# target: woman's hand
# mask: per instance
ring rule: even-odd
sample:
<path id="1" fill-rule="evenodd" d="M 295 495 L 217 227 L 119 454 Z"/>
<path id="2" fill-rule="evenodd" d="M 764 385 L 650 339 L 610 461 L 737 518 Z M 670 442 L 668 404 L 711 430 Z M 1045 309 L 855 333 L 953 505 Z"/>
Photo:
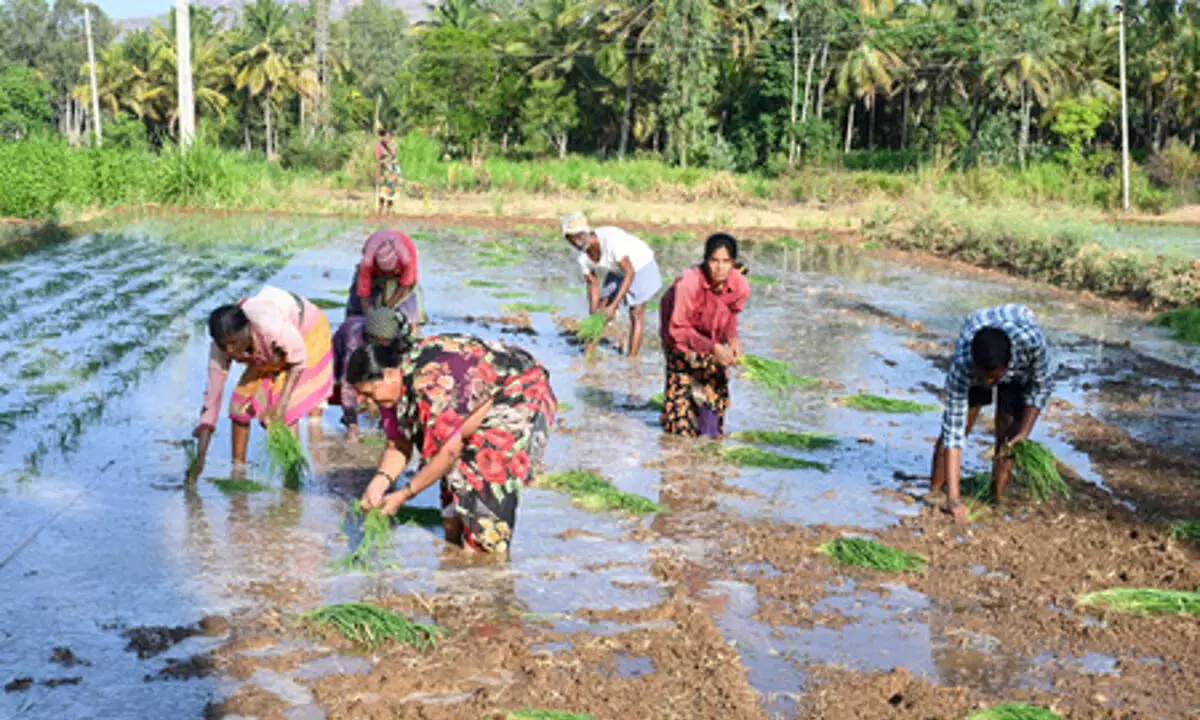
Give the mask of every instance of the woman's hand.
<path id="1" fill-rule="evenodd" d="M 742 346 L 739 338 L 733 338 L 728 342 L 729 347 L 732 352 L 735 359 L 739 361 L 743 354 Z"/>
<path id="2" fill-rule="evenodd" d="M 712 353 L 715 360 L 722 366 L 728 366 L 736 363 L 736 357 L 733 352 L 728 346 L 719 344 L 714 346 Z"/>
<path id="3" fill-rule="evenodd" d="M 346 439 L 348 443 L 358 443 L 360 438 L 358 423 L 350 423 L 347 427 Z"/>
<path id="4" fill-rule="evenodd" d="M 381 507 L 382 512 L 386 515 L 394 515 L 411 497 L 404 489 L 389 493 L 385 497 Z"/>
<path id="5" fill-rule="evenodd" d="M 388 489 L 392 486 L 392 481 L 385 475 L 381 473 L 377 473 L 372 479 L 362 496 L 360 502 L 364 509 L 368 509 L 383 506 Z"/>

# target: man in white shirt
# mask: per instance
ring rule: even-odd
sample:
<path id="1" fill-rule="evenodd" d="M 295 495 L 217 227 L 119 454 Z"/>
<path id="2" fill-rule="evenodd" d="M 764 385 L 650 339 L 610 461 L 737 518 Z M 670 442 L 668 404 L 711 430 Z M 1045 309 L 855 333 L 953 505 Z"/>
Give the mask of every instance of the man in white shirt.
<path id="1" fill-rule="evenodd" d="M 628 349 L 629 357 L 635 357 L 639 354 L 644 327 L 645 306 L 662 287 L 662 279 L 653 251 L 644 241 L 621 229 L 610 226 L 591 228 L 582 212 L 576 212 L 562 220 L 564 238 L 579 252 L 577 260 L 587 284 L 590 313 L 604 311 L 609 321 L 613 320 L 621 304 L 629 308 L 631 326 Z M 603 286 L 598 275 L 604 273 Z"/>

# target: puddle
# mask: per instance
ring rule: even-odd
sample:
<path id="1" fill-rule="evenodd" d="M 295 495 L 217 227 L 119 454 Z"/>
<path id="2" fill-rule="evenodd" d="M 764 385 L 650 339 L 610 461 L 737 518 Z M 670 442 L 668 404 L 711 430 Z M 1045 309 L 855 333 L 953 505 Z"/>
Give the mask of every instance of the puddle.
<path id="1" fill-rule="evenodd" d="M 0 679 L 31 678 L 22 691 L 0 695 L 0 715 L 38 719 L 197 716 L 211 699 L 232 693 L 229 678 L 200 674 L 168 683 L 141 680 L 209 653 L 219 639 L 198 637 L 126 651 L 128 628 L 187 628 L 203 617 L 277 606 L 293 610 L 385 592 L 460 593 L 465 586 L 500 612 L 543 618 L 555 631 L 610 635 L 669 622 L 634 625 L 581 619 L 583 609 L 643 610 L 671 597 L 650 566 L 658 550 L 702 560 L 706 547 L 692 538 L 654 535 L 654 520 L 585 513 L 563 495 L 534 488 L 525 492 L 510 565 L 465 567 L 431 529 L 397 528 L 395 568 L 379 575 L 335 573 L 329 563 L 347 552 L 347 540 L 338 537 L 344 510 L 369 478 L 375 450 L 344 446 L 336 408 L 302 430 L 314 474 L 299 492 L 285 491 L 259 467 L 252 473 L 269 491 L 229 497 L 203 480 L 192 492 L 179 489 L 185 462 L 178 444 L 192 432 L 205 379 L 204 318 L 216 303 L 240 298 L 268 281 L 314 298 L 343 298 L 367 227 L 357 223 L 203 218 L 178 223 L 146 222 L 88 237 L 9 263 L 0 277 L 0 453 Z M 769 269 L 775 285 L 756 285 L 744 317 L 741 339 L 749 352 L 788 359 L 798 372 L 859 390 L 933 403 L 944 376 L 934 363 L 906 347 L 918 322 L 935 342 L 949 348 L 966 308 L 1016 300 L 1034 306 L 1055 340 L 1064 342 L 1061 396 L 1159 442 L 1200 444 L 1200 384 L 1164 370 L 1165 362 L 1196 370 L 1200 354 L 1168 342 L 1134 316 L 1104 315 L 1025 288 L 892 265 L 846 248 L 814 245 L 789 250 L 749 246 L 750 266 Z M 633 362 L 604 351 L 603 362 L 589 364 L 562 338 L 550 313 L 531 314 L 532 335 L 513 336 L 463 319 L 500 313 L 495 289 L 466 283 L 497 276 L 461 238 L 429 234 L 420 241 L 429 332 L 471 332 L 524 345 L 549 368 L 557 397 L 573 406 L 547 452 L 549 468 L 589 467 L 607 474 L 618 488 L 660 500 L 666 473 L 653 467 L 669 450 L 645 401 L 663 386 L 656 313 L 649 314 L 644 356 Z M 822 430 L 840 438 L 835 448 L 798 453 L 829 465 L 831 472 L 718 469 L 730 490 L 716 501 L 750 517 L 880 529 L 914 508 L 882 490 L 898 488 L 895 471 L 924 472 L 938 415 L 867 415 L 835 405 L 828 389 L 800 390 L 782 404 L 740 378 L 733 379 L 729 428 Z M 729 600 L 719 628 L 738 649 L 769 713 L 792 715 L 803 680 L 796 659 L 883 670 L 901 664 L 915 673 L 992 688 L 1029 682 L 1029 660 L 1008 660 L 982 636 L 961 646 L 938 608 L 900 586 L 881 596 L 845 588 L 815 609 L 848 616 L 845 627 L 781 630 L 754 623 L 754 592 L 739 583 L 716 583 L 711 590 Z M 528 302 L 559 305 L 569 317 L 587 314 L 572 260 L 560 241 L 526 246 L 538 256 L 500 290 L 526 293 Z M 285 699 L 294 718 L 324 717 L 305 684 L 330 673 L 369 673 L 369 660 L 339 655 L 314 660 L 291 673 L 261 672 L 250 681 Z M 662 271 L 672 276 L 696 260 L 697 248 L 658 248 Z M 64 664 L 49 661 L 58 647 L 86 660 L 67 670 L 87 691 L 40 683 L 64 675 Z M 228 422 L 220 423 L 207 474 L 228 476 Z M 1093 481 L 1086 458 L 1052 437 L 1044 437 L 1058 456 Z M 616 671 L 631 677 L 654 671 L 646 657 L 619 658 Z M 1124 373 L 1132 363 L 1159 381 L 1130 387 Z M 1085 672 L 1118 672 L 1102 657 L 1078 660 Z M 260 657 L 313 647 L 307 643 L 246 653 Z M 261 432 L 254 431 L 250 458 L 261 460 Z M 984 465 L 975 445 L 967 455 L 968 467 Z M 554 654 L 567 648 L 552 642 L 536 652 Z M 78 268 L 79 278 L 60 275 L 62 266 Z M 668 514 L 682 511 L 662 496 Z M 343 313 L 327 311 L 335 327 Z"/>

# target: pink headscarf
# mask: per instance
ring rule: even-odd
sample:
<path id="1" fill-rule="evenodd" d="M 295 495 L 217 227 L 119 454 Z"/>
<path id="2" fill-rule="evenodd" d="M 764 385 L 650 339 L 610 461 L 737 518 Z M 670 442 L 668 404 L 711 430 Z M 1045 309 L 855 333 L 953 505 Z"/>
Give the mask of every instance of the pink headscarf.
<path id="1" fill-rule="evenodd" d="M 395 276 L 401 286 L 414 286 L 417 282 L 417 255 L 415 245 L 408 235 L 398 230 L 385 229 L 374 232 L 368 239 L 364 247 L 364 259 L 384 274 Z"/>

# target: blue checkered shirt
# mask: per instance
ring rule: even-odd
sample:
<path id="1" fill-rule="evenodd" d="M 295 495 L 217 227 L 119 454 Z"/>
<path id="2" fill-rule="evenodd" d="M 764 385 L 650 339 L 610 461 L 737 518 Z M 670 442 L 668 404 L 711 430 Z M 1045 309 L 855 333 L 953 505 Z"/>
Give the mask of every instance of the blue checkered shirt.
<path id="1" fill-rule="evenodd" d="M 1024 403 L 1043 410 L 1053 389 L 1049 371 L 1047 347 L 1044 334 L 1031 310 L 1020 304 L 1010 304 L 981 310 L 969 316 L 957 341 L 946 383 L 946 408 L 943 418 L 941 436 L 946 448 L 961 448 L 965 445 L 969 390 L 974 381 L 971 343 L 978 330 L 989 327 L 999 328 L 1007 334 L 1012 344 L 1012 359 L 1007 373 L 999 382 L 1018 382 L 1026 387 Z"/>

